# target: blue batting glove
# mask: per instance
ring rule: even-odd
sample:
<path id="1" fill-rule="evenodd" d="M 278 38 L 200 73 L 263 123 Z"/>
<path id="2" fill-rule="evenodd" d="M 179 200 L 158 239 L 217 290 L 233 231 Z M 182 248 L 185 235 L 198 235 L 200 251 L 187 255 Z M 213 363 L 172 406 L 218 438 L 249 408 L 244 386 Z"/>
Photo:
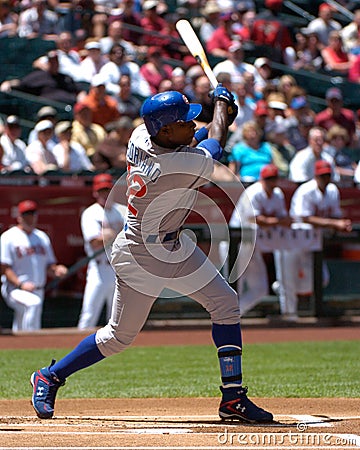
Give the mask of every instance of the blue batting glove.
<path id="1" fill-rule="evenodd" d="M 219 83 L 217 87 L 210 93 L 210 97 L 212 98 L 214 103 L 217 101 L 223 101 L 227 103 L 228 104 L 233 104 L 234 102 L 234 98 L 231 92 L 220 83 Z"/>

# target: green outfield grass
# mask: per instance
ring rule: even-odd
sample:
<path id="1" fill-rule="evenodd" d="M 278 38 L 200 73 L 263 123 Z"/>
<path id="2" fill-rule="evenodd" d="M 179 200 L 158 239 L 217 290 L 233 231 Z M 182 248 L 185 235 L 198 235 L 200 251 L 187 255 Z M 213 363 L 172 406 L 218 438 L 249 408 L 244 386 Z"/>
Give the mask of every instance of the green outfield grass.
<path id="1" fill-rule="evenodd" d="M 59 392 L 59 398 L 166 397 L 177 397 L 218 396 L 219 374 L 216 351 L 213 346 L 164 346 L 162 347 L 134 347 L 73 375 Z M 249 385 L 249 395 L 261 397 L 360 397 L 360 341 L 335 341 L 333 342 L 313 342 L 266 344 L 253 344 L 245 346 L 243 358 L 244 385 Z M 67 350 L 42 349 L 44 350 L 8 350 L 0 351 L 0 399 L 16 399 L 29 398 L 31 391 L 29 380 L 30 375 L 33 370 L 49 364 L 52 358 L 60 358 L 66 354 Z"/>

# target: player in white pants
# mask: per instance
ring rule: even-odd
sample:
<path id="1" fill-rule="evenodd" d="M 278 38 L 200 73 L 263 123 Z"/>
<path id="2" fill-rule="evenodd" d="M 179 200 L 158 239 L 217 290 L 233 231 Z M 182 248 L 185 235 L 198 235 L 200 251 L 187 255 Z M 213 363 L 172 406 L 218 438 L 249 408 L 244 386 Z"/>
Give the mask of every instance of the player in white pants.
<path id="1" fill-rule="evenodd" d="M 12 328 L 13 332 L 22 331 L 33 331 L 41 328 L 41 319 L 44 296 L 44 291 L 47 275 L 60 277 L 66 274 L 67 268 L 62 265 L 57 265 L 50 239 L 46 233 L 36 228 L 38 207 L 35 201 L 25 200 L 18 204 L 17 225 L 4 232 L 1 237 L 1 262 L 2 284 L 2 295 L 8 306 L 14 310 L 14 315 Z"/>
<path id="2" fill-rule="evenodd" d="M 235 118 L 237 111 L 232 94 L 219 84 L 212 94 L 214 105 L 213 122 L 195 133 L 195 119 L 201 112 L 201 104 L 190 104 L 184 95 L 175 91 L 164 92 L 148 98 L 141 107 L 144 123 L 135 129 L 130 139 L 127 152 L 128 212 L 126 225 L 113 244 L 111 260 L 116 272 L 116 290 L 112 315 L 107 325 L 85 339 L 71 352 L 59 361 L 32 374 L 33 394 L 32 403 L 38 416 L 42 418 L 53 417 L 56 392 L 68 376 L 105 358 L 122 351 L 132 343 L 146 321 L 151 307 L 165 287 L 194 299 L 206 308 L 212 320 L 212 337 L 217 348 L 222 381 L 219 414 L 224 419 L 235 419 L 253 423 L 272 422 L 273 415 L 256 406 L 247 396 L 247 388 L 242 386 L 241 351 L 242 344 L 237 294 L 224 279 L 202 251 L 181 229 L 196 200 L 198 188 L 209 182 L 213 169 L 214 161 L 220 158 L 226 141 L 228 126 Z"/>
<path id="3" fill-rule="evenodd" d="M 112 176 L 109 174 L 97 174 L 93 180 L 93 196 L 97 201 L 84 210 L 81 216 L 81 227 L 84 240 L 85 251 L 88 256 L 93 256 L 95 252 L 100 252 L 97 256 L 90 260 L 88 265 L 83 302 L 78 325 L 79 329 L 95 327 L 98 323 L 101 312 L 106 303 L 106 321 L 110 318 L 115 287 L 115 273 L 106 255 L 105 251 L 101 252 L 105 241 L 107 248 L 111 246 L 117 234 L 122 230 L 126 213 L 126 206 L 115 203 L 108 197 L 113 185 Z"/>
<path id="4" fill-rule="evenodd" d="M 314 166 L 314 178 L 298 187 L 293 196 L 291 201 L 290 214 L 295 222 L 292 227 L 305 228 L 320 227 L 349 232 L 352 228 L 351 220 L 342 218 L 342 212 L 340 206 L 340 198 L 339 191 L 336 185 L 330 182 L 332 173 L 332 168 L 331 164 L 323 160 L 317 160 Z M 312 252 L 295 249 L 293 250 L 284 250 L 283 257 L 283 263 L 286 268 L 286 276 L 288 282 L 284 288 L 283 307 L 287 314 L 295 320 L 298 313 L 298 294 L 311 294 L 313 290 L 313 256 Z M 325 277 L 328 276 L 325 269 Z"/>
<path id="5" fill-rule="evenodd" d="M 289 226 L 291 221 L 286 208 L 283 191 L 277 186 L 278 178 L 278 170 L 275 165 L 270 164 L 263 167 L 260 173 L 260 180 L 246 188 L 240 197 L 235 208 L 229 223 L 229 227 L 238 228 L 241 226 L 246 227 L 252 227 L 265 229 L 269 227 L 274 227 Z M 251 259 L 243 274 L 238 278 L 237 291 L 239 296 L 240 314 L 243 315 L 255 306 L 268 292 L 268 279 L 266 267 L 260 247 L 255 243 L 254 251 Z M 283 273 L 284 269 L 280 258 L 274 260 L 277 264 L 277 272 Z M 277 250 L 276 253 L 281 253 L 281 250 Z"/>

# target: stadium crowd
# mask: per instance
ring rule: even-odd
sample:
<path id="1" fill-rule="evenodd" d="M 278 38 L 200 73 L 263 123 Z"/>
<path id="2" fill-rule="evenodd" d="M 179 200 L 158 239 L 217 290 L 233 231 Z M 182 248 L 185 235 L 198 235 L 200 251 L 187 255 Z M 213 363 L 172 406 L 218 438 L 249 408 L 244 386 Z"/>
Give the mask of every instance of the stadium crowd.
<path id="1" fill-rule="evenodd" d="M 276 61 L 295 69 L 328 72 L 357 83 L 360 77 L 360 12 L 354 4 L 345 1 L 349 14 L 341 24 L 332 16 L 339 12 L 327 3 L 318 3 L 317 18 L 305 12 L 309 20 L 306 27 L 296 27 L 281 15 L 283 0 L 266 0 L 259 2 L 248 0 L 175 0 L 171 3 L 160 0 L 80 0 L 69 2 L 57 0 L 0 0 L 0 39 L 16 37 L 27 39 L 38 38 L 54 42 L 54 49 L 34 60 L 31 71 L 21 78 L 10 78 L 3 74 L 0 90 L 5 93 L 19 91 L 41 97 L 44 105 L 33 119 L 36 123 L 29 134 L 23 132 L 21 116 L 2 114 L 0 145 L 2 173 L 22 170 L 39 174 L 57 171 L 102 171 L 112 168 L 125 170 L 124 154 L 128 137 L 140 121 L 139 114 L 142 100 L 151 94 L 169 90 L 178 90 L 192 102 L 200 102 L 204 108 L 198 119 L 199 128 L 211 120 L 213 106 L 209 97 L 210 83 L 183 44 L 174 26 L 179 18 L 191 18 L 213 64 L 213 70 L 219 81 L 233 92 L 239 107 L 239 113 L 231 128 L 223 162 L 231 171 L 217 170 L 214 176 L 219 180 L 230 180 L 230 171 L 245 182 L 258 182 L 262 166 L 274 162 L 281 176 L 301 184 L 312 178 L 314 161 L 321 159 L 329 161 L 333 169 L 333 181 L 342 186 L 351 186 L 360 182 L 358 165 L 360 142 L 360 110 L 344 108 L 342 88 L 330 86 L 326 92 L 326 107 L 318 112 L 313 109 L 306 90 L 291 75 L 278 73 L 272 66 Z M 66 103 L 72 106 L 72 120 L 60 120 L 50 101 Z M 244 58 L 248 44 L 267 46 L 271 51 L 253 60 Z"/>

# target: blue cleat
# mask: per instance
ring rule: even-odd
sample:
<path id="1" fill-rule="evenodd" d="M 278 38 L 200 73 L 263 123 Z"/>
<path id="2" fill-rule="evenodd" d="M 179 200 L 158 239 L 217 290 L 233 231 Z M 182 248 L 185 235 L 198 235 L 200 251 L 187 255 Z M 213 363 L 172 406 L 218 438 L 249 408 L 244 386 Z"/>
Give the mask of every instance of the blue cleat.
<path id="1" fill-rule="evenodd" d="M 65 380 L 59 380 L 53 372 L 52 374 L 50 370 L 56 361 L 54 359 L 49 367 L 45 367 L 33 373 L 30 380 L 33 387 L 32 404 L 38 417 L 44 419 L 49 419 L 53 417 L 54 411 L 55 400 L 58 389 L 65 384 Z"/>
<path id="2" fill-rule="evenodd" d="M 273 416 L 272 414 L 257 406 L 247 397 L 248 388 L 240 386 L 236 388 L 224 388 L 220 385 L 220 389 L 223 395 L 219 409 L 219 415 L 222 420 L 237 420 L 249 423 L 267 423 L 273 421 Z"/>

